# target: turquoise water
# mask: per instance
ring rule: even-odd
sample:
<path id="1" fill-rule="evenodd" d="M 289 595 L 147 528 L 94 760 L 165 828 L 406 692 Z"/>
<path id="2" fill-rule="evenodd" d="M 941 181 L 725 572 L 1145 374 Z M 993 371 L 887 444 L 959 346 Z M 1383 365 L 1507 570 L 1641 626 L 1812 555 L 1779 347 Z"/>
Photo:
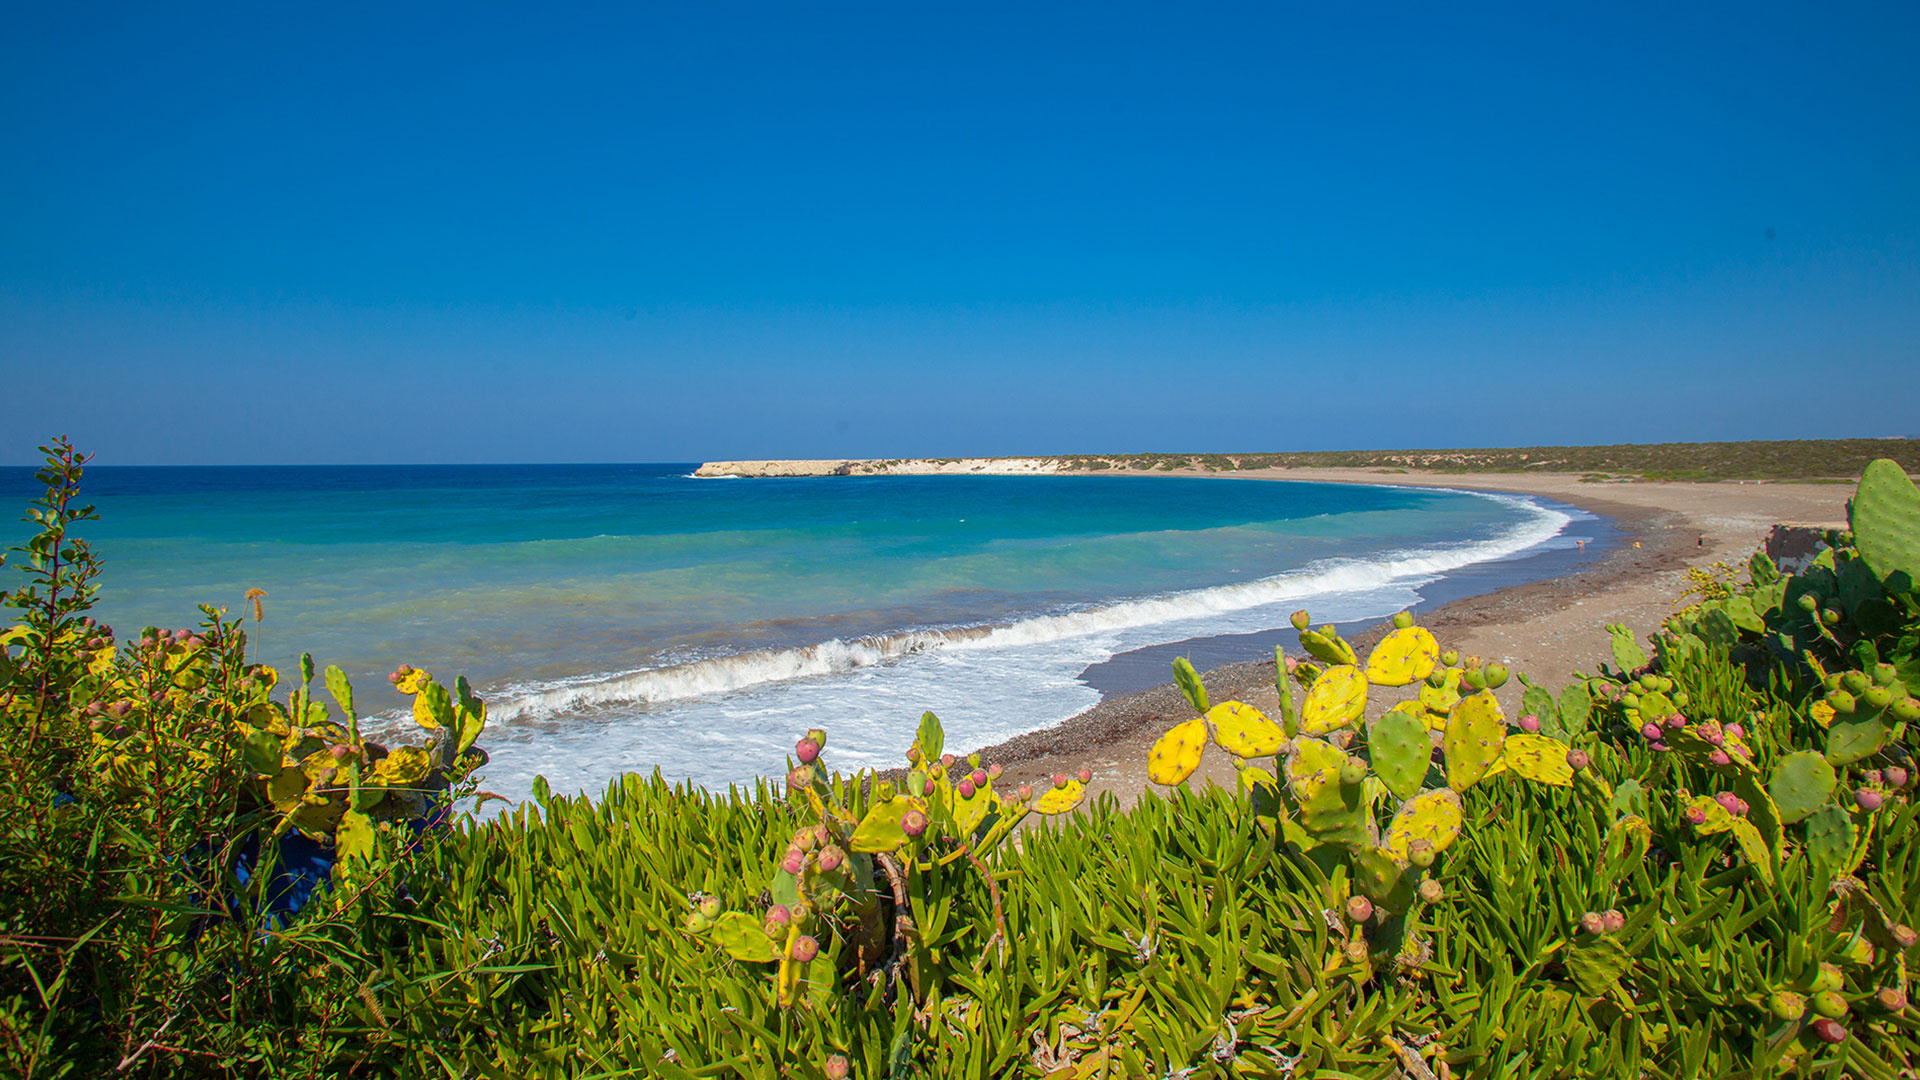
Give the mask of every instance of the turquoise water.
<path id="1" fill-rule="evenodd" d="M 713 785 L 778 771 L 797 730 L 831 728 L 841 766 L 892 763 L 924 708 L 939 710 L 959 743 L 983 745 L 1060 721 L 1098 700 L 1078 672 L 1119 652 L 1161 642 L 1279 627 L 1296 606 L 1336 620 L 1381 615 L 1411 602 L 1412 589 L 1450 571 L 1556 541 L 1569 516 L 1521 499 L 1445 491 L 1221 479 L 1090 477 L 883 477 L 757 480 L 691 479 L 687 465 L 90 469 L 85 484 L 103 519 L 88 530 L 107 566 L 99 615 L 122 631 L 194 623 L 197 601 L 240 608 L 248 587 L 267 589 L 267 620 L 252 629 L 257 655 L 283 666 L 302 648 L 349 671 L 367 702 L 397 710 L 383 675 L 404 660 L 446 677 L 466 672 L 491 704 L 489 788 L 517 797 L 540 771 L 558 787 L 598 788 L 620 771 L 655 768 Z M 34 492 L 26 470 L 0 470 L 0 495 L 20 506 Z"/>

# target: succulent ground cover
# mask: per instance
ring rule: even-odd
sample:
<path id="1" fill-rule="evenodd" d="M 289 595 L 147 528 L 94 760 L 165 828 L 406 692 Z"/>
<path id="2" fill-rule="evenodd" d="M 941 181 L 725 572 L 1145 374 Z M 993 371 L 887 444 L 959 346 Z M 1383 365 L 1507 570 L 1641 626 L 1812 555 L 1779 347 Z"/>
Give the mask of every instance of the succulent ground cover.
<path id="1" fill-rule="evenodd" d="M 1920 1017 L 1908 1001 L 1920 888 L 1913 722 L 1920 707 L 1920 492 L 1891 460 L 1864 468 L 1846 529 L 1805 573 L 1784 576 L 1762 556 L 1659 627 L 1617 627 L 1590 671 L 1564 687 L 1539 686 L 1493 659 L 1460 656 L 1406 616 L 1366 655 L 1300 614 L 1304 655 L 1278 657 L 1278 715 L 1218 700 L 1184 662 L 1174 672 L 1194 711 L 1154 746 L 1148 771 L 1163 788 L 1130 806 L 1085 798 L 1084 775 L 1008 790 L 992 762 L 954 754 L 938 717 L 924 716 L 903 773 L 889 780 L 834 771 L 830 717 L 751 788 L 712 793 L 630 774 L 591 799 L 546 791 L 490 820 L 470 814 L 486 709 L 469 687 L 402 666 L 392 679 L 413 700 L 418 746 L 364 738 L 347 680 L 302 658 L 281 673 L 249 653 L 245 622 L 210 608 L 201 627 L 118 635 L 88 618 L 95 566 L 84 542 L 80 455 L 56 443 L 33 514 L 41 535 L 14 556 L 0 695 L 0 1061 L 20 1076 L 1509 1077 L 1904 1077 L 1920 1064 Z M 1202 754 L 1228 754 L 1239 766 L 1233 791 L 1187 784 Z"/>

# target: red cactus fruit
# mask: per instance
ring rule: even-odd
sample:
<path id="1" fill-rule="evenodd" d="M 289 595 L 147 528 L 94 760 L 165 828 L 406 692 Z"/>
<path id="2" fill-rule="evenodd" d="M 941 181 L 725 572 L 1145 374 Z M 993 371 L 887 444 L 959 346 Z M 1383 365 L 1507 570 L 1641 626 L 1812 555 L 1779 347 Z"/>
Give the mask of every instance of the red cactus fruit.
<path id="1" fill-rule="evenodd" d="M 1731 758 L 1724 750 L 1716 749 L 1710 753 L 1709 758 L 1710 762 L 1716 766 L 1724 767 L 1731 765 Z"/>
<path id="2" fill-rule="evenodd" d="M 943 768 L 951 768 L 956 760 L 955 755 L 948 753 L 942 755 L 940 759 L 940 764 Z"/>
<path id="3" fill-rule="evenodd" d="M 1030 784 L 1020 784 L 1017 790 L 1017 796 L 1020 802 L 1028 802 L 1032 797 L 1033 789 Z"/>
<path id="4" fill-rule="evenodd" d="M 1703 808 L 1696 806 L 1686 808 L 1685 815 L 1689 822 L 1695 826 L 1699 826 L 1705 823 L 1707 815 Z"/>
<path id="5" fill-rule="evenodd" d="M 1826 1043 L 1835 1045 L 1845 1042 L 1849 1036 L 1849 1030 L 1832 1018 L 1821 1017 L 1816 1019 L 1810 1024 L 1809 1028 L 1815 1036 Z"/>
<path id="6" fill-rule="evenodd" d="M 901 828 L 909 837 L 918 837 L 924 834 L 928 825 L 928 819 L 926 814 L 918 808 L 911 808 L 906 811 L 901 820 Z"/>
<path id="7" fill-rule="evenodd" d="M 807 963 L 813 960 L 819 953 L 820 949 L 818 941 L 813 936 L 804 934 L 797 937 L 792 944 L 790 954 L 794 961 L 800 963 Z"/>
<path id="8" fill-rule="evenodd" d="M 1541 727 L 1541 723 L 1537 716 L 1527 714 L 1520 717 L 1517 724 L 1525 733 L 1537 733 Z"/>
<path id="9" fill-rule="evenodd" d="M 788 924 L 791 920 L 791 914 L 787 906 L 779 904 L 773 904 L 766 912 L 766 922 L 783 926 Z"/>
<path id="10" fill-rule="evenodd" d="M 962 780 L 956 787 L 957 794 L 962 798 L 970 798 L 974 796 L 976 789 L 970 777 Z"/>
<path id="11" fill-rule="evenodd" d="M 1604 933 L 1605 928 L 1603 916 L 1597 912 L 1590 911 L 1583 914 L 1580 921 L 1583 930 L 1591 935 L 1598 936 Z"/>
<path id="12" fill-rule="evenodd" d="M 996 763 L 991 765 L 987 768 L 987 776 L 989 780 L 996 780 L 1003 774 L 1003 770 L 1002 766 Z"/>
<path id="13" fill-rule="evenodd" d="M 850 1075 L 850 1065 L 845 1055 L 835 1054 L 828 1057 L 823 1066 L 823 1073 L 827 1080 L 846 1080 Z"/>
<path id="14" fill-rule="evenodd" d="M 1568 766 L 1575 771 L 1580 771 L 1589 767 L 1591 760 L 1588 752 L 1580 749 L 1573 749 L 1568 752 L 1567 757 Z"/>
<path id="15" fill-rule="evenodd" d="M 1685 728 L 1688 722 L 1685 716 L 1677 712 L 1672 714 L 1667 718 L 1666 725 L 1670 730 L 1680 730 Z"/>
<path id="16" fill-rule="evenodd" d="M 1886 784 L 1896 790 L 1906 788 L 1909 777 L 1908 769 L 1898 766 L 1890 766 L 1883 770 L 1883 776 Z"/>
<path id="17" fill-rule="evenodd" d="M 1742 725 L 1736 722 L 1727 724 L 1724 729 L 1725 736 L 1730 739 L 1739 740 L 1744 740 L 1745 731 Z"/>
<path id="18" fill-rule="evenodd" d="M 823 873 L 832 873 L 838 869 L 844 864 L 846 857 L 844 852 L 836 845 L 829 845 L 822 848 L 816 859 L 818 869 Z"/>
<path id="19" fill-rule="evenodd" d="M 1650 721 L 1643 724 L 1641 729 L 1641 733 L 1647 740 L 1655 740 L 1659 738 L 1661 734 L 1661 727 L 1657 724 Z"/>
<path id="20" fill-rule="evenodd" d="M 781 865 L 785 872 L 792 875 L 797 875 L 801 873 L 806 863 L 806 854 L 797 848 L 789 848 L 785 854 Z"/>
<path id="21" fill-rule="evenodd" d="M 820 751 L 819 745 L 811 740 L 802 738 L 795 745 L 795 756 L 802 764 L 809 765 L 813 764 L 818 758 Z"/>
<path id="22" fill-rule="evenodd" d="M 1856 790 L 1854 797 L 1857 806 L 1863 810 L 1871 812 L 1877 810 L 1884 803 L 1884 796 L 1880 791 L 1868 788 Z"/>
<path id="23" fill-rule="evenodd" d="M 1091 770 L 1083 767 L 1077 774 L 1078 779 L 1083 785 L 1091 782 L 1093 778 L 1093 774 Z"/>
<path id="24" fill-rule="evenodd" d="M 1877 991 L 1875 995 L 1876 1004 L 1885 1011 L 1892 1012 L 1901 1012 L 1906 1009 L 1908 1002 L 1907 995 L 1897 987 L 1887 987 Z"/>
<path id="25" fill-rule="evenodd" d="M 808 766 L 797 766 L 789 772 L 787 780 L 789 787 L 796 790 L 811 787 L 813 780 L 813 772 Z"/>
<path id="26" fill-rule="evenodd" d="M 1610 909 L 1602 914 L 1603 930 L 1608 933 L 1615 933 L 1624 928 L 1626 920 L 1623 913 L 1616 909 Z"/>
<path id="27" fill-rule="evenodd" d="M 1374 907 L 1371 901 L 1365 896 L 1353 896 L 1347 902 L 1346 909 L 1349 920 L 1355 923 L 1363 923 L 1369 920 L 1374 912 Z"/>
<path id="28" fill-rule="evenodd" d="M 1055 773 L 1052 778 L 1052 786 L 1057 789 L 1066 787 L 1069 781 L 1068 775 L 1062 773 Z"/>
<path id="29" fill-rule="evenodd" d="M 988 782 L 988 775 L 986 769 L 976 768 L 969 774 L 968 778 L 976 789 L 983 786 Z"/>

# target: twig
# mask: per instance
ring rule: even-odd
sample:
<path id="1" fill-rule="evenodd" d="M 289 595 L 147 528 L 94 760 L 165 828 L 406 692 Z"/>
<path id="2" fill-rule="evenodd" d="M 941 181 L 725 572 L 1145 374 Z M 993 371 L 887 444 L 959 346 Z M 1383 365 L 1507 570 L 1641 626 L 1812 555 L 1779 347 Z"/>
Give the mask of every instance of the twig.
<path id="1" fill-rule="evenodd" d="M 877 859 L 889 881 L 895 907 L 894 950 L 887 964 L 889 988 L 897 988 L 900 967 L 904 962 L 907 954 L 909 937 L 914 929 L 906 893 L 906 883 L 903 873 L 890 853 L 879 853 Z"/>
<path id="2" fill-rule="evenodd" d="M 180 1014 L 180 1010 L 176 1010 L 141 1046 L 125 1057 L 119 1062 L 115 1069 L 115 1073 L 124 1073 L 136 1063 L 147 1051 L 156 1047 L 161 1036 Z"/>
<path id="3" fill-rule="evenodd" d="M 1390 1035 L 1382 1035 L 1382 1041 L 1396 1056 L 1406 1073 L 1415 1080 L 1438 1080 L 1438 1078 L 1418 1055 Z"/>
<path id="4" fill-rule="evenodd" d="M 1006 929 L 1000 893 L 995 879 L 991 871 L 979 857 L 969 844 L 962 849 L 985 881 L 992 903 L 995 926 L 994 939 L 998 941 L 1000 957 L 1004 960 L 1010 943 Z"/>

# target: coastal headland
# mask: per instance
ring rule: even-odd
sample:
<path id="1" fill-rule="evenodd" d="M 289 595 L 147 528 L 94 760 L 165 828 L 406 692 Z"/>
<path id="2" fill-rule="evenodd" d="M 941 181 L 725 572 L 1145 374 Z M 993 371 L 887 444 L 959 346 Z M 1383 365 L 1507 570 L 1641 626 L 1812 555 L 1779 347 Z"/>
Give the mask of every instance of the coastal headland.
<path id="1" fill-rule="evenodd" d="M 1464 598 L 1420 613 L 1421 622 L 1461 652 L 1499 659 L 1549 685 L 1560 685 L 1606 650 L 1606 624 L 1624 623 L 1646 632 L 1658 626 L 1687 586 L 1687 570 L 1745 561 L 1781 522 L 1823 525 L 1843 522 L 1851 483 L 1697 482 L 1595 479 L 1591 473 L 1446 471 L 1411 468 L 1269 467 L 1217 471 L 1195 458 L 1192 464 L 1131 469 L 1116 459 L 1098 475 L 1431 486 L 1540 496 L 1571 504 L 1612 520 L 1628 537 L 1619 547 L 1572 574 Z M 1190 718 L 1188 707 L 1171 681 L 1140 693 L 1110 696 L 1074 718 L 982 750 L 1020 783 L 1087 766 L 1095 771 L 1094 791 L 1108 791 L 1129 803 L 1144 787 L 1147 748 L 1169 725 Z M 1082 471 L 1081 459 L 1013 458 L 715 462 L 701 466 L 702 476 L 1025 475 Z M 1214 700 L 1239 699 L 1265 710 L 1278 708 L 1271 659 L 1218 666 L 1202 673 Z M 1234 783 L 1223 755 L 1210 755 L 1197 779 Z M 1368 645 L 1381 630 L 1357 635 L 1356 645 Z"/>

